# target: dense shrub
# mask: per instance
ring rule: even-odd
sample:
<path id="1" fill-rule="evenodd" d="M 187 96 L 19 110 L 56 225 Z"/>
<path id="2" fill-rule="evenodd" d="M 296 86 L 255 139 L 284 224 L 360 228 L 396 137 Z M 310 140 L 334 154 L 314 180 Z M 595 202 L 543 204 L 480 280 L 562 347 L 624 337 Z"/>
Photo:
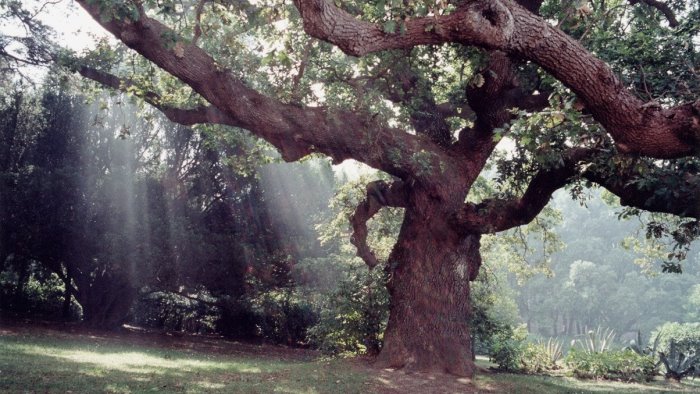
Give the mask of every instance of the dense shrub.
<path id="1" fill-rule="evenodd" d="M 527 373 L 539 373 L 552 368 L 553 366 L 550 360 L 549 355 L 541 345 L 534 343 L 527 343 L 523 348 L 520 363 L 520 370 Z"/>
<path id="2" fill-rule="evenodd" d="M 307 331 L 318 322 L 318 317 L 310 304 L 300 300 L 291 300 L 287 298 L 282 298 L 270 296 L 264 298 L 257 311 L 259 318 L 258 327 L 260 336 L 276 343 L 283 343 L 289 345 L 300 345 L 307 343 Z"/>
<path id="3" fill-rule="evenodd" d="M 558 369 L 558 366 L 556 362 L 560 357 L 561 352 L 557 355 L 557 349 L 548 345 L 552 342 L 539 342 L 535 343 L 529 342 L 523 347 L 520 364 L 521 371 L 527 373 L 540 373 L 546 371 Z"/>
<path id="4" fill-rule="evenodd" d="M 561 345 L 557 340 L 551 339 L 547 342 L 530 342 L 526 340 L 527 336 L 527 331 L 523 325 L 519 327 L 502 330 L 491 337 L 490 345 L 491 349 L 490 357 L 491 361 L 497 364 L 499 369 L 504 371 L 530 373 L 530 374 L 537 373 L 558 369 L 557 361 L 561 356 Z"/>
<path id="5" fill-rule="evenodd" d="M 389 306 L 387 290 L 384 284 L 384 274 L 379 270 L 368 271 L 365 267 L 360 267 L 351 271 L 349 276 L 341 281 L 337 289 L 321 303 L 320 318 L 318 324 L 311 328 L 309 332 L 312 343 L 322 351 L 333 354 L 342 353 L 365 354 L 376 354 L 381 348 L 383 332 L 387 324 Z"/>
<path id="6" fill-rule="evenodd" d="M 244 340 L 251 340 L 258 336 L 258 329 L 259 317 L 247 300 L 242 300 L 230 298 L 225 298 L 220 301 L 221 310 L 219 318 L 216 322 L 216 331 L 221 334 L 229 338 Z"/>
<path id="7" fill-rule="evenodd" d="M 45 319 L 60 319 L 67 318 L 71 320 L 78 320 L 81 315 L 81 308 L 74 300 L 70 303 L 69 316 L 63 316 L 64 291 L 65 287 L 63 283 L 56 274 L 43 270 L 35 264 L 31 264 L 23 275 L 18 273 L 11 269 L 0 270 L 0 313 L 8 315 L 21 316 L 30 316 Z"/>
<path id="8" fill-rule="evenodd" d="M 216 323 L 216 331 L 230 338 L 247 340 L 254 339 L 262 339 L 272 342 L 295 346 L 307 344 L 308 340 L 307 330 L 318 322 L 318 316 L 312 305 L 294 297 L 285 296 L 278 292 L 271 291 L 260 295 L 258 299 L 249 299 L 245 297 L 234 300 L 225 300 L 221 302 L 221 314 Z"/>
<path id="9" fill-rule="evenodd" d="M 639 382 L 651 380 L 656 373 L 654 359 L 650 356 L 639 354 L 631 350 L 618 350 L 599 352 L 586 352 L 572 347 L 565 359 L 566 364 L 577 378 L 619 380 L 629 382 Z"/>
<path id="10" fill-rule="evenodd" d="M 490 348 L 490 360 L 498 365 L 498 369 L 506 371 L 522 371 L 522 361 L 526 345 L 525 341 L 527 333 L 524 327 L 514 328 L 510 327 L 500 331 L 491 337 L 489 346 Z"/>
<path id="11" fill-rule="evenodd" d="M 159 291 L 142 293 L 132 309 L 132 323 L 140 326 L 161 329 L 169 331 L 175 331 L 197 333 L 213 333 L 216 328 L 216 321 L 220 313 L 219 308 L 213 304 L 215 299 L 202 293 L 196 294 L 189 298 L 179 294 Z"/>

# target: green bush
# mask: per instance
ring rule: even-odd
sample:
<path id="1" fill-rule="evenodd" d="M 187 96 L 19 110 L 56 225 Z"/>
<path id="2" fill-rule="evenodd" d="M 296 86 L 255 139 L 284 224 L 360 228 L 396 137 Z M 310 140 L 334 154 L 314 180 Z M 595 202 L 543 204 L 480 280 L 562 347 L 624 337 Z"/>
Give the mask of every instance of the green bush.
<path id="1" fill-rule="evenodd" d="M 561 358 L 561 343 L 555 339 L 551 339 L 547 342 L 539 341 L 535 343 L 526 341 L 527 335 L 527 330 L 522 326 L 500 331 L 493 335 L 490 343 L 491 349 L 490 357 L 491 361 L 497 364 L 500 370 L 533 374 L 558 369 L 557 361 Z"/>
<path id="2" fill-rule="evenodd" d="M 64 299 L 64 285 L 57 275 L 42 268 L 37 264 L 30 264 L 23 276 L 11 267 L 7 267 L 0 272 L 0 314 L 5 314 L 13 316 L 28 316 L 50 320 L 66 318 L 73 320 L 79 320 L 81 313 L 80 306 L 72 300 L 69 312 L 71 316 L 62 316 L 62 311 Z"/>
<path id="3" fill-rule="evenodd" d="M 581 338 L 575 340 L 574 343 L 578 345 L 582 351 L 589 353 L 600 353 L 609 351 L 613 343 L 616 334 L 611 328 L 603 328 L 599 326 L 596 330 L 588 330 L 586 334 L 581 336 Z"/>
<path id="4" fill-rule="evenodd" d="M 510 371 L 514 372 L 522 370 L 522 361 L 526 347 L 525 342 L 527 334 L 526 330 L 522 327 L 514 328 L 510 327 L 507 329 L 499 331 L 491 337 L 490 344 L 490 360 L 498 365 L 499 370 Z"/>
<path id="5" fill-rule="evenodd" d="M 337 289 L 321 303 L 320 318 L 317 324 L 309 329 L 310 340 L 318 348 L 326 353 L 377 354 L 381 348 L 383 334 L 388 318 L 389 303 L 387 290 L 384 284 L 385 279 L 384 274 L 381 270 L 368 271 L 365 267 L 351 270 L 347 278 L 341 281 Z"/>
<path id="6" fill-rule="evenodd" d="M 619 350 L 599 352 L 587 352 L 572 347 L 565 359 L 565 363 L 572 371 L 574 375 L 579 378 L 590 379 L 601 379 L 618 380 L 628 382 L 639 382 L 651 380 L 656 373 L 655 363 L 653 357 L 645 355 L 641 355 L 631 350 Z"/>
<path id="7" fill-rule="evenodd" d="M 318 317 L 312 307 L 306 302 L 302 300 L 268 296 L 263 299 L 258 313 L 260 317 L 258 324 L 259 332 L 259 336 L 277 343 L 283 343 L 289 345 L 301 345 L 307 343 L 307 331 L 317 323 Z"/>
<path id="8" fill-rule="evenodd" d="M 258 329 L 260 317 L 254 310 L 249 300 L 244 298 L 238 299 L 226 297 L 221 301 L 221 312 L 219 318 L 216 322 L 216 331 L 229 338 L 243 340 L 251 340 L 259 336 L 259 329 Z"/>
<path id="9" fill-rule="evenodd" d="M 520 363 L 521 367 L 521 371 L 528 373 L 540 373 L 549 370 L 556 369 L 556 363 L 552 361 L 549 350 L 542 344 L 540 343 L 528 343 L 524 346 Z"/>
<path id="10" fill-rule="evenodd" d="M 161 329 L 169 331 L 175 331 L 197 333 L 215 333 L 215 323 L 219 313 L 218 309 L 210 303 L 214 299 L 204 292 L 196 293 L 196 297 L 189 298 L 179 294 L 162 291 L 144 291 L 133 305 L 130 323 L 145 327 Z"/>

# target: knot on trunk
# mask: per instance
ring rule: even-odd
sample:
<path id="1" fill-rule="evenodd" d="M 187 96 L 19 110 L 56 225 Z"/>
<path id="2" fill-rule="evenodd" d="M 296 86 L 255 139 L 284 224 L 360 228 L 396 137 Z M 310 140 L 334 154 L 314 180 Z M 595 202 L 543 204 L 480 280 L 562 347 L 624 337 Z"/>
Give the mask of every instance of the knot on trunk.
<path id="1" fill-rule="evenodd" d="M 469 281 L 474 281 L 477 277 L 482 263 L 482 259 L 480 253 L 480 235 L 475 234 L 473 235 L 469 235 L 461 242 L 459 255 L 463 256 L 462 258 L 466 259 L 466 263 L 468 264 L 468 275 Z"/>
<path id="2" fill-rule="evenodd" d="M 497 0 L 495 1 L 482 1 L 474 3 L 474 8 L 472 9 L 475 14 L 467 14 L 466 23 L 474 26 L 474 30 L 483 32 L 484 42 L 483 44 L 491 46 L 502 46 L 509 41 L 514 32 L 514 19 L 513 14 L 506 4 Z"/>

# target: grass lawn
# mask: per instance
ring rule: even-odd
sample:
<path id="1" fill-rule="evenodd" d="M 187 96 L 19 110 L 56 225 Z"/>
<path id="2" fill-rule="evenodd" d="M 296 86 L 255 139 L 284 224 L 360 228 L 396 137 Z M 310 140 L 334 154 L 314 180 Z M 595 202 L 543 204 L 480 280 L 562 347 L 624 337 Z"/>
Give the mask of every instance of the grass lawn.
<path id="1" fill-rule="evenodd" d="M 613 382 L 582 381 L 565 377 L 531 376 L 482 372 L 472 381 L 439 374 L 409 374 L 399 371 L 374 369 L 364 360 L 323 359 L 316 352 L 272 346 L 244 344 L 205 337 L 175 337 L 162 334 L 133 332 L 111 333 L 90 332 L 74 328 L 15 324 L 7 325 L 0 321 L 0 392 L 73 393 L 229 392 L 238 393 L 445 393 L 468 392 L 520 393 L 653 392 L 700 392 L 700 382 L 686 381 L 681 385 L 658 381 L 643 385 L 636 385 Z M 478 364 L 484 368 L 486 362 L 481 359 Z"/>

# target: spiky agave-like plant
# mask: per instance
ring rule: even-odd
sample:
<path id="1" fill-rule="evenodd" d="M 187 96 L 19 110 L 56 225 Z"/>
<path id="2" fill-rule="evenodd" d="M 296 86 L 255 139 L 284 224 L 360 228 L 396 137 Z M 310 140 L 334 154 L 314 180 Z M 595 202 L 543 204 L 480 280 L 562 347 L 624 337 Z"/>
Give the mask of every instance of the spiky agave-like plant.
<path id="1" fill-rule="evenodd" d="M 598 353 L 610 350 L 616 334 L 613 329 L 607 328 L 603 329 L 600 325 L 596 330 L 589 330 L 586 335 L 583 336 L 583 339 L 578 339 L 573 342 L 578 344 L 585 353 Z"/>
<path id="2" fill-rule="evenodd" d="M 550 338 L 545 342 L 542 340 L 538 340 L 538 346 L 540 346 L 545 350 L 549 357 L 552 365 L 556 365 L 557 362 L 562 358 L 563 354 L 562 349 L 564 344 L 557 338 Z"/>
<path id="3" fill-rule="evenodd" d="M 666 369 L 665 378 L 679 381 L 683 378 L 688 376 L 695 375 L 698 370 L 700 370 L 700 353 L 695 349 L 688 349 L 684 352 L 680 346 L 672 339 L 669 345 L 668 353 L 664 352 L 659 352 L 659 356 L 660 360 L 664 365 Z"/>

